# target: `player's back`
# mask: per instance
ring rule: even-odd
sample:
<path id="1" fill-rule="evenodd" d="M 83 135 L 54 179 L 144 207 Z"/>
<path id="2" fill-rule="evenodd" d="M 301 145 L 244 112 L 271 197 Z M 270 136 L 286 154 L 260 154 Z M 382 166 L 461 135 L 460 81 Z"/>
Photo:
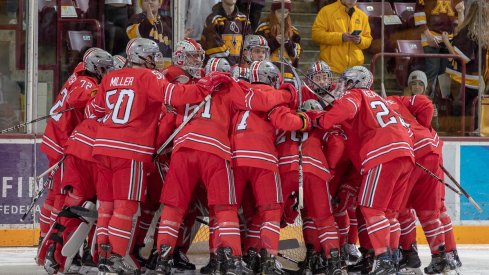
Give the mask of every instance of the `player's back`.
<path id="1" fill-rule="evenodd" d="M 98 107 L 104 109 L 105 115 L 102 120 L 102 124 L 99 128 L 97 134 L 94 151 L 94 155 L 99 154 L 138 160 L 145 161 L 149 161 L 154 151 L 154 145 L 157 123 L 163 99 L 163 90 L 167 83 L 162 74 L 156 71 L 143 68 L 125 68 L 108 73 L 104 78 L 100 86 L 100 92 L 103 94 L 97 95 L 95 103 Z"/>

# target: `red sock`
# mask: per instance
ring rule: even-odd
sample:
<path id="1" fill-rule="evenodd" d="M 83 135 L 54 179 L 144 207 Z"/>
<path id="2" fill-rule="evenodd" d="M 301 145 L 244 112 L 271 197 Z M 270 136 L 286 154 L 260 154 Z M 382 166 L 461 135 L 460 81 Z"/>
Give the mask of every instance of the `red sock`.
<path id="1" fill-rule="evenodd" d="M 101 249 L 100 245 L 109 243 L 109 239 L 108 226 L 113 213 L 114 206 L 114 202 L 104 201 L 99 201 L 98 214 L 96 234 L 97 239 L 98 253 L 100 256 L 105 258 L 109 256 L 104 254 L 102 249 Z"/>
<path id="2" fill-rule="evenodd" d="M 443 231 L 443 227 L 439 217 L 440 216 L 438 211 L 419 211 L 417 214 L 422 227 L 429 245 L 432 254 L 439 254 L 439 246 L 445 244 L 445 235 Z"/>
<path id="3" fill-rule="evenodd" d="M 362 214 L 359 207 L 358 209 L 357 207 L 357 212 L 358 228 L 358 237 L 361 248 L 362 247 L 368 250 L 373 249 L 373 247 L 368 234 L 367 230 L 367 226 Z M 350 240 L 347 242 L 351 243 Z"/>
<path id="4" fill-rule="evenodd" d="M 350 221 L 350 225 L 349 229 L 347 242 L 351 244 L 356 244 L 358 241 L 359 236 L 358 227 L 359 225 L 358 220 L 356 214 L 356 207 L 352 208 L 348 208 L 347 211 Z"/>
<path id="5" fill-rule="evenodd" d="M 370 241 L 375 251 L 375 255 L 377 256 L 387 251 L 388 247 L 390 247 L 390 225 L 389 221 L 386 217 L 384 211 L 368 207 L 360 206 L 360 210 L 362 213 L 365 220 L 366 225 L 366 229 L 368 233 Z"/>
<path id="6" fill-rule="evenodd" d="M 217 222 L 213 208 L 214 207 L 209 207 L 209 252 L 213 254 L 216 254 L 217 244 L 217 237 L 218 227 Z"/>
<path id="7" fill-rule="evenodd" d="M 214 208 L 219 228 L 218 231 L 218 248 L 229 247 L 232 249 L 233 255 L 238 256 L 242 255 L 240 240 L 239 220 L 237 214 L 237 205 L 215 205 Z"/>
<path id="8" fill-rule="evenodd" d="M 455 238 L 453 233 L 453 229 L 450 216 L 448 214 L 446 210 L 445 206 L 442 206 L 442 211 L 440 215 L 440 220 L 443 225 L 443 229 L 445 240 L 445 251 L 449 252 L 455 249 L 456 249 L 456 245 Z"/>
<path id="9" fill-rule="evenodd" d="M 303 229 L 302 227 L 304 239 L 305 244 L 310 245 L 312 246 L 315 252 L 320 252 L 321 250 L 321 245 L 319 241 L 317 228 L 315 224 L 313 219 L 309 217 L 303 217 Z"/>
<path id="10" fill-rule="evenodd" d="M 261 222 L 259 213 L 256 213 L 246 227 L 246 237 L 244 240 L 244 250 L 246 254 L 250 248 L 252 248 L 256 251 L 259 251 L 261 247 L 260 234 L 260 229 L 262 222 Z"/>
<path id="11" fill-rule="evenodd" d="M 108 229 L 109 237 L 109 241 L 112 246 L 112 251 L 123 257 L 130 252 L 130 248 L 134 241 L 133 237 L 135 232 L 138 210 L 139 212 L 139 202 L 135 201 L 119 200 L 114 200 L 114 213 L 109 223 Z"/>
<path id="12" fill-rule="evenodd" d="M 346 211 L 342 211 L 344 212 L 334 214 L 334 218 L 338 227 L 339 236 L 339 240 L 340 246 L 342 246 L 346 244 L 348 236 L 350 225 L 350 220 Z"/>
<path id="13" fill-rule="evenodd" d="M 415 243 L 416 241 L 416 219 L 411 209 L 404 209 L 399 215 L 398 219 L 401 226 L 401 232 L 399 244 L 400 244 L 401 249 L 405 250 L 409 250 L 411 249 L 411 245 Z"/>
<path id="14" fill-rule="evenodd" d="M 156 212 L 151 209 L 142 209 L 141 214 L 138 220 L 137 224 L 135 242 L 138 245 L 144 245 L 144 240 L 146 236 L 150 226 L 155 213 Z"/>
<path id="15" fill-rule="evenodd" d="M 173 253 L 178 237 L 178 232 L 184 216 L 184 212 L 180 209 L 170 206 L 166 205 L 163 209 L 158 229 L 157 248 L 158 251 L 162 245 L 167 245 L 171 247 L 171 253 Z"/>
<path id="16" fill-rule="evenodd" d="M 332 215 L 325 218 L 315 218 L 315 224 L 317 228 L 318 236 L 321 246 L 325 254 L 329 259 L 331 249 L 339 249 L 339 241 L 338 232 L 334 221 L 334 217 Z"/>
<path id="17" fill-rule="evenodd" d="M 262 221 L 260 230 L 261 248 L 265 248 L 269 254 L 277 255 L 279 246 L 280 232 L 280 224 L 281 210 L 279 204 L 273 204 L 275 205 L 260 206 L 259 208 L 260 220 Z"/>

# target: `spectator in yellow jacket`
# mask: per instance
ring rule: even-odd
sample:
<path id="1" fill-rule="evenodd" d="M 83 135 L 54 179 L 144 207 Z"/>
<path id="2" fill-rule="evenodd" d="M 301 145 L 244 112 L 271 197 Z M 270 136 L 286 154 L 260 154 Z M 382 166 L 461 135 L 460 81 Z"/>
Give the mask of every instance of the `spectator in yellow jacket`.
<path id="1" fill-rule="evenodd" d="M 316 42 L 320 44 L 320 59 L 329 64 L 334 74 L 340 74 L 348 68 L 358 65 L 364 64 L 364 56 L 362 50 L 367 49 L 370 45 L 372 40 L 370 27 L 367 15 L 355 6 L 358 0 L 340 0 L 322 8 L 319 12 L 312 27 L 312 39 Z"/>

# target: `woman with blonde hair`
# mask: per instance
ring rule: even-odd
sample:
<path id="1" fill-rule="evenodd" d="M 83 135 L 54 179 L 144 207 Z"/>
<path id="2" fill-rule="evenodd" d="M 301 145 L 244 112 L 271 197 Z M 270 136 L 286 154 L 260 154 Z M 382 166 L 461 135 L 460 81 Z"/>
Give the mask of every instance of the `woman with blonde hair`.
<path id="1" fill-rule="evenodd" d="M 285 28 L 283 38 L 281 32 L 281 21 L 282 17 L 281 0 L 273 0 L 271 7 L 271 11 L 268 17 L 260 24 L 255 32 L 255 34 L 265 37 L 270 48 L 271 57 L 271 61 L 281 61 L 279 53 L 282 42 L 284 45 L 284 50 L 283 57 L 289 60 L 295 68 L 298 66 L 299 58 L 302 50 L 300 44 L 300 36 L 298 31 L 292 24 L 290 15 L 291 7 L 291 0 L 284 0 L 284 30 Z"/>
<path id="2" fill-rule="evenodd" d="M 489 46 L 489 2 L 486 0 L 475 1 L 471 4 L 463 22 L 459 22 L 459 24 L 455 30 L 456 35 L 450 43 L 448 33 L 442 33 L 443 41 L 451 54 L 455 54 L 461 56 L 466 66 L 465 95 L 465 108 L 466 114 L 470 111 L 470 107 L 474 98 L 478 96 L 478 90 L 480 85 L 484 85 L 484 83 L 479 81 L 478 70 L 478 47 L 482 48 L 482 65 L 481 75 L 484 75 L 488 65 L 486 59 Z M 461 84 L 461 64 L 459 60 L 455 60 L 447 67 L 446 71 L 452 79 Z M 479 12 L 481 12 L 482 20 L 479 21 Z"/>

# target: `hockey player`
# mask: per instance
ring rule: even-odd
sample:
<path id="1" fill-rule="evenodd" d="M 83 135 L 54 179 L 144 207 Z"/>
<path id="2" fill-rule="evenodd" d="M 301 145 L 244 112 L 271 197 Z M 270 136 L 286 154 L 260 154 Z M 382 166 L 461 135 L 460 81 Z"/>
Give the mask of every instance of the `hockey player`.
<path id="1" fill-rule="evenodd" d="M 143 38 L 131 39 L 126 48 L 128 58 L 127 67 L 107 74 L 101 83 L 99 92 L 92 103 L 88 105 L 90 112 L 97 117 L 103 117 L 102 125 L 98 128 L 93 151 L 94 158 L 99 162 L 100 178 L 112 191 L 113 201 L 100 201 L 97 237 L 100 272 L 136 272 L 138 266 L 129 253 L 135 228 L 135 224 L 140 211 L 140 202 L 144 202 L 146 189 L 146 176 L 155 148 L 155 138 L 157 121 L 162 104 L 183 104 L 200 102 L 216 85 L 229 79 L 215 74 L 202 79 L 196 85 L 176 85 L 168 83 L 162 74 L 154 70 L 164 60 L 155 41 Z"/>
<path id="2" fill-rule="evenodd" d="M 114 69 L 121 69 L 125 66 L 126 62 L 127 61 L 125 57 L 119 55 L 115 55 L 114 57 L 113 55 L 113 65 Z"/>
<path id="3" fill-rule="evenodd" d="M 336 124 L 348 124 L 351 128 L 344 127 L 348 137 L 348 145 L 358 149 L 359 160 L 352 159 L 360 171 L 363 177 L 358 196 L 358 206 L 365 219 L 370 240 L 375 252 L 375 261 L 370 274 L 388 274 L 394 272 L 394 268 L 390 248 L 397 248 L 400 228 L 397 216 L 414 162 L 413 156 L 412 143 L 407 130 L 401 123 L 400 117 L 390 109 L 384 99 L 370 89 L 373 79 L 372 73 L 362 66 L 355 66 L 344 72 L 341 79 L 346 91 L 343 95 L 339 94 L 331 109 L 326 112 L 308 112 L 314 125 L 327 130 Z"/>
<path id="4" fill-rule="evenodd" d="M 245 58 L 244 62 L 239 63 L 233 67 L 233 76 L 237 79 L 241 79 L 249 81 L 249 68 L 251 63 L 255 61 L 268 61 L 270 54 L 270 50 L 267 42 L 265 38 L 259 35 L 250 34 L 246 36 L 243 46 L 243 54 Z"/>
<path id="5" fill-rule="evenodd" d="M 223 272 L 242 272 L 240 237 L 238 222 L 235 190 L 230 169 L 231 151 L 228 133 L 232 115 L 235 110 L 258 110 L 265 111 L 276 105 L 290 102 L 291 93 L 280 93 L 269 95 L 258 90 L 247 90 L 243 92 L 236 82 L 228 84 L 224 84 L 197 114 L 189 124 L 179 132 L 174 141 L 174 146 L 169 171 L 164 184 L 161 201 L 165 206 L 161 217 L 158 235 L 159 260 L 156 269 L 157 274 L 169 274 L 172 267 L 170 261 L 176 241 L 178 228 L 188 207 L 193 190 L 199 181 L 203 182 L 207 190 L 209 208 L 215 213 L 218 225 L 218 259 L 222 264 Z M 185 119 L 196 106 L 175 103 L 178 125 Z M 194 171 L 191 173 L 182 173 L 181 171 Z"/>
<path id="6" fill-rule="evenodd" d="M 86 103 L 97 89 L 98 84 L 105 73 L 111 69 L 113 64 L 112 56 L 105 51 L 98 48 L 91 48 L 84 53 L 83 61 L 78 64 L 73 74 L 68 78 L 50 111 L 51 114 L 74 107 L 73 110 L 60 114 L 52 116 L 48 121 L 40 148 L 47 155 L 50 167 L 62 159 L 66 143 L 73 130 L 83 120 L 83 109 Z M 40 219 L 41 237 L 37 260 L 38 265 L 44 265 L 44 259 L 46 251 L 40 248 L 47 248 L 44 238 L 51 227 L 62 207 L 64 202 L 64 195 L 62 191 L 61 184 L 63 172 L 63 164 L 61 164 L 61 168 L 54 176 L 52 185 L 49 190 L 47 197 L 41 209 Z"/>
<path id="7" fill-rule="evenodd" d="M 311 88 L 314 93 L 321 96 L 330 106 L 334 99 L 326 93 L 330 92 L 334 88 L 331 69 L 324 61 L 318 61 L 311 64 L 306 73 L 307 78 L 306 79 L 307 86 L 302 86 L 302 95 L 304 100 L 311 99 L 317 100 L 322 105 L 323 109 L 326 107 L 326 103 L 322 100 L 319 100 L 316 95 L 314 95 L 310 90 Z"/>
<path id="8" fill-rule="evenodd" d="M 280 274 L 284 271 L 277 267 L 276 259 L 280 234 L 280 219 L 281 215 L 280 206 L 283 200 L 279 173 L 278 172 L 278 160 L 277 151 L 275 147 L 276 127 L 283 129 L 288 129 L 290 120 L 283 118 L 277 121 L 274 126 L 270 123 L 266 112 L 240 111 L 234 115 L 233 119 L 231 140 L 232 146 L 233 171 L 234 175 L 237 201 L 238 205 L 251 203 L 252 205 L 243 205 L 243 210 L 247 225 L 247 234 L 244 246 L 246 253 L 245 261 L 256 273 L 259 269 L 264 274 Z M 277 93 L 276 88 L 280 89 L 280 73 L 277 67 L 268 61 L 256 61 L 250 64 L 250 88 L 273 94 Z M 291 94 L 298 92 L 292 87 Z M 284 88 L 291 89 L 290 85 L 286 84 Z M 293 113 L 296 119 L 302 119 Z M 261 257 L 257 256 L 259 251 Z"/>
<path id="9" fill-rule="evenodd" d="M 172 55 L 172 59 L 173 65 L 166 68 L 163 72 L 166 79 L 171 83 L 175 83 L 188 84 L 197 82 L 203 75 L 203 62 L 205 57 L 205 53 L 201 45 L 191 38 L 186 38 L 178 42 L 175 47 L 175 50 Z"/>
<path id="10" fill-rule="evenodd" d="M 340 274 L 339 242 L 338 233 L 334 220 L 328 181 L 331 177 L 328 164 L 322 148 L 328 135 L 320 129 L 312 129 L 310 123 L 306 118 L 303 129 L 295 127 L 293 121 L 289 118 L 290 123 L 289 132 L 281 131 L 277 134 L 276 144 L 278 152 L 280 174 L 284 198 L 289 198 L 293 193 L 298 194 L 299 188 L 299 163 L 302 159 L 304 198 L 304 208 L 302 212 L 304 220 L 304 236 L 310 250 L 309 254 L 304 265 L 304 269 L 310 270 L 315 274 L 323 273 L 328 274 Z M 269 118 L 274 125 L 280 119 L 297 112 L 282 106 L 272 110 L 269 114 Z M 308 109 L 322 110 L 321 104 L 314 100 L 308 100 L 302 105 Z"/>
<path id="11" fill-rule="evenodd" d="M 223 0 L 220 2 L 213 6 L 211 14 L 207 17 L 201 39 L 202 46 L 205 50 L 206 56 L 207 58 L 216 57 L 222 57 L 227 58 L 232 67 L 233 65 L 240 63 L 240 54 L 243 43 L 244 36 L 251 32 L 248 20 L 244 14 L 239 11 L 236 5 L 236 0 Z"/>

